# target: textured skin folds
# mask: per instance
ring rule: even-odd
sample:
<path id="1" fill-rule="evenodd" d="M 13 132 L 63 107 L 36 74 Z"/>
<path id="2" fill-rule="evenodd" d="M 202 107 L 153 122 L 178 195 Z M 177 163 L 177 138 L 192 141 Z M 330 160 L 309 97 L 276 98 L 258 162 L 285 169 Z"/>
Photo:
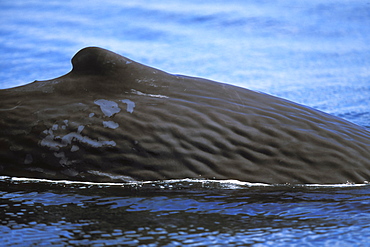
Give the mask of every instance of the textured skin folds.
<path id="1" fill-rule="evenodd" d="M 359 126 L 324 113 L 283 99 L 237 87 L 203 79 L 169 74 L 143 65 L 101 48 L 89 47 L 78 52 L 72 60 L 73 68 L 71 72 L 61 77 L 46 81 L 36 81 L 24 86 L 0 91 L 0 175 L 23 177 L 61 179 L 88 181 L 129 181 L 183 178 L 234 179 L 251 182 L 304 184 L 309 183 L 362 183 L 370 179 L 370 133 Z"/>

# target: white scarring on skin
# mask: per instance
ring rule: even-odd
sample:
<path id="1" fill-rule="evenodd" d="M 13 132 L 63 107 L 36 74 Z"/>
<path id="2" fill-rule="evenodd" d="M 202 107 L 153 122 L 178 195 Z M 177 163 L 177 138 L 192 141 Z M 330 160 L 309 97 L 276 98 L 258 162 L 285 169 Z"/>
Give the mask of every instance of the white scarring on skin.
<path id="1" fill-rule="evenodd" d="M 80 148 L 76 145 L 72 145 L 72 141 L 76 141 L 80 143 L 87 144 L 93 147 L 97 148 L 105 146 L 116 146 L 116 144 L 113 140 L 107 141 L 99 140 L 95 140 L 81 134 L 85 127 L 84 125 L 80 125 L 75 132 L 71 132 L 67 134 L 63 135 L 58 135 L 53 132 L 60 130 L 65 130 L 68 125 L 69 121 L 64 119 L 64 125 L 60 126 L 57 124 L 52 125 L 52 127 L 48 129 L 43 131 L 47 135 L 40 141 L 40 145 L 48 148 L 52 151 L 60 151 L 60 149 L 71 145 L 70 152 L 77 152 Z M 121 110 L 116 102 L 103 99 L 94 100 L 94 104 L 98 105 L 103 113 L 107 117 L 112 117 L 116 114 L 120 112 Z M 64 152 L 55 152 L 54 155 L 55 157 L 60 158 L 60 163 L 63 165 L 68 165 L 72 162 L 69 161 Z M 128 99 L 120 100 L 120 102 L 127 104 L 126 112 L 133 113 L 135 107 L 135 103 Z M 113 121 L 103 121 L 103 126 L 106 128 L 115 129 L 119 127 L 119 124 Z M 24 159 L 26 164 L 32 163 L 32 157 L 28 156 Z M 95 113 L 90 113 L 89 118 L 95 117 Z"/>
<path id="2" fill-rule="evenodd" d="M 162 95 L 148 94 L 132 89 L 131 88 L 131 92 L 137 95 L 143 96 L 147 96 L 155 98 L 169 98 L 168 96 Z"/>
<path id="3" fill-rule="evenodd" d="M 79 126 L 77 132 L 72 132 L 65 135 L 56 137 L 52 129 L 46 130 L 45 129 L 44 133 L 48 134 L 40 143 L 41 146 L 49 147 L 49 149 L 53 151 L 57 151 L 61 148 L 70 145 L 73 141 L 77 141 L 81 143 L 87 144 L 93 147 L 97 148 L 105 146 L 116 146 L 116 143 L 113 141 L 101 141 L 92 139 L 86 136 L 81 135 L 81 132 L 84 126 Z"/>
<path id="4" fill-rule="evenodd" d="M 121 110 L 116 102 L 103 99 L 98 99 L 100 100 L 96 100 L 93 102 L 97 105 L 99 105 L 101 110 L 105 116 L 110 117 L 114 116 L 115 114 L 120 112 Z"/>
<path id="5" fill-rule="evenodd" d="M 103 121 L 103 126 L 106 128 L 115 129 L 119 127 L 119 124 L 113 121 Z"/>
<path id="6" fill-rule="evenodd" d="M 59 129 L 64 130 L 63 125 L 60 129 L 56 123 L 51 128 L 43 131 L 47 135 L 41 140 L 40 145 L 48 148 L 53 151 L 59 151 L 59 149 L 67 146 L 72 144 L 72 141 L 76 141 L 82 143 L 87 144 L 93 147 L 97 148 L 105 146 L 116 146 L 116 142 L 112 141 L 95 140 L 81 134 L 85 126 L 81 125 L 77 128 L 76 132 L 71 132 L 67 134 L 63 135 L 57 135 L 53 133 Z M 72 145 L 71 150 L 73 152 L 78 151 L 79 147 L 75 145 Z"/>
<path id="7" fill-rule="evenodd" d="M 121 110 L 116 102 L 103 99 L 99 99 L 94 101 L 94 104 L 99 105 L 101 110 L 106 117 L 115 117 L 113 116 L 121 111 Z M 125 100 L 120 100 L 120 102 L 127 104 L 126 111 L 130 113 L 133 113 L 135 107 L 135 103 L 132 101 L 128 99 L 123 99 Z M 119 124 L 113 121 L 103 121 L 103 126 L 106 128 L 115 129 L 119 127 Z M 94 116 L 95 114 L 90 112 L 89 116 L 90 118 Z"/>
<path id="8" fill-rule="evenodd" d="M 119 100 L 123 103 L 126 103 L 127 104 L 127 108 L 126 111 L 130 113 L 133 113 L 135 107 L 135 103 L 132 101 L 128 99 L 123 99 L 125 100 Z"/>
<path id="9" fill-rule="evenodd" d="M 62 166 L 66 166 L 70 165 L 76 161 L 69 160 L 64 151 L 60 151 L 60 149 L 71 145 L 70 152 L 75 152 L 79 150 L 79 147 L 76 145 L 72 145 L 72 141 L 90 145 L 91 147 L 99 148 L 105 146 L 116 146 L 116 144 L 112 139 L 111 141 L 95 140 L 81 134 L 85 126 L 81 125 L 77 128 L 76 132 L 71 132 L 67 134 L 63 135 L 58 135 L 53 132 L 60 129 L 64 130 L 67 128 L 59 127 L 56 123 L 49 129 L 43 132 L 48 135 L 40 141 L 40 146 L 48 147 L 51 151 L 55 151 L 54 156 L 60 160 L 59 162 Z M 33 161 L 32 157 L 26 157 L 25 164 L 33 163 L 31 162 Z M 66 125 L 69 122 L 65 121 Z"/>
<path id="10" fill-rule="evenodd" d="M 120 112 L 121 110 L 116 102 L 103 99 L 99 99 L 94 101 L 94 104 L 99 105 L 101 110 L 105 116 L 110 117 L 111 117 Z M 127 106 L 126 111 L 130 113 L 133 113 L 135 107 L 135 103 L 132 101 L 128 99 L 124 99 L 119 101 L 128 105 Z M 95 115 L 92 113 L 90 113 L 89 117 L 93 117 Z"/>

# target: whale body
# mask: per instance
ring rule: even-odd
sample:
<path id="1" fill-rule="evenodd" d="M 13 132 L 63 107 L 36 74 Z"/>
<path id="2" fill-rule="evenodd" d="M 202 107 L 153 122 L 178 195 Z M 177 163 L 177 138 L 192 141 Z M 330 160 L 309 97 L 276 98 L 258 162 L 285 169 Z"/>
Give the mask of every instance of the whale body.
<path id="1" fill-rule="evenodd" d="M 73 69 L 65 75 L 55 79 L 35 82 L 15 88 L 0 90 L 0 175 L 9 176 L 103 182 L 158 180 L 187 178 L 212 179 L 234 179 L 242 181 L 274 184 L 341 183 L 364 183 L 370 179 L 370 132 L 359 126 L 317 110 L 276 97 L 242 88 L 204 79 L 170 74 L 138 63 L 102 48 L 89 47 L 81 50 L 72 58 Z"/>

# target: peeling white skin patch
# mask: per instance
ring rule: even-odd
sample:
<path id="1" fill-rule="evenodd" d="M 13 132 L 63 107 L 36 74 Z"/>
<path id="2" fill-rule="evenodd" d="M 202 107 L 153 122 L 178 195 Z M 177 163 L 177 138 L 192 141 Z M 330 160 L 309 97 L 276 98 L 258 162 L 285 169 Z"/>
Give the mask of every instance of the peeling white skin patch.
<path id="1" fill-rule="evenodd" d="M 126 103 L 127 105 L 127 112 L 132 113 L 133 113 L 135 107 L 135 103 L 132 101 L 128 99 L 121 100 L 122 103 Z"/>
<path id="2" fill-rule="evenodd" d="M 72 145 L 71 150 L 69 151 L 74 152 L 75 152 L 79 150 L 79 147 L 75 145 Z"/>
<path id="3" fill-rule="evenodd" d="M 115 130 L 121 126 L 115 121 L 104 121 L 107 117 L 112 118 L 121 111 L 122 106 L 124 110 L 125 105 L 118 106 L 122 103 L 126 104 L 126 111 L 129 113 L 133 113 L 135 107 L 135 103 L 128 99 L 113 101 L 102 99 L 94 100 L 94 104 L 99 106 L 103 116 L 100 115 L 90 111 L 82 122 L 80 121 L 76 122 L 69 120 L 61 120 L 49 125 L 47 129 L 42 132 L 44 137 L 40 140 L 39 145 L 47 148 L 51 151 L 53 151 L 54 157 L 59 160 L 59 164 L 65 167 L 71 167 L 74 163 L 78 163 L 80 161 L 71 159 L 70 155 L 81 150 L 86 145 L 93 148 L 112 147 L 117 145 L 115 141 L 103 138 L 104 136 L 95 139 L 88 136 L 89 132 L 83 130 L 88 126 L 92 126 L 102 124 L 104 128 Z M 33 162 L 33 157 L 29 155 L 25 157 L 24 164 L 30 164 Z"/>
<path id="4" fill-rule="evenodd" d="M 50 128 L 43 131 L 42 133 L 47 135 L 39 142 L 39 145 L 47 148 L 51 151 L 53 151 L 54 157 L 58 159 L 61 166 L 65 167 L 69 167 L 75 163 L 79 162 L 78 160 L 74 160 L 69 157 L 70 153 L 79 151 L 82 143 L 85 147 L 87 145 L 94 148 L 108 147 L 112 147 L 116 146 L 116 142 L 112 140 L 107 140 L 103 137 L 96 139 L 91 138 L 85 134 L 84 135 L 84 130 L 86 126 L 72 121 L 65 120 L 63 121 L 59 121 L 56 123 L 52 124 Z M 105 122 L 108 128 L 117 128 L 118 124 L 112 121 L 102 121 Z M 30 155 L 26 155 L 24 162 L 26 164 L 31 164 L 33 161 L 33 157 Z M 69 169 L 64 171 L 70 174 L 76 174 L 78 173 L 74 170 Z"/>
<path id="5" fill-rule="evenodd" d="M 85 126 L 81 125 L 80 125 L 77 130 L 77 134 L 78 132 L 80 134 L 83 130 Z"/>
<path id="6" fill-rule="evenodd" d="M 113 121 L 103 121 L 103 126 L 106 128 L 115 129 L 119 127 L 119 124 Z"/>
<path id="7" fill-rule="evenodd" d="M 131 88 L 131 92 L 134 94 L 142 96 L 147 96 L 155 98 L 169 98 L 168 96 L 162 95 L 148 94 L 132 89 Z"/>
<path id="8" fill-rule="evenodd" d="M 114 116 L 115 114 L 120 112 L 121 110 L 116 102 L 103 99 L 98 99 L 100 100 L 96 100 L 93 102 L 97 105 L 99 105 L 101 110 L 105 116 L 110 117 Z"/>
<path id="9" fill-rule="evenodd" d="M 77 128 L 76 132 L 72 132 L 64 134 L 65 133 L 60 133 L 54 134 L 55 131 L 61 132 L 60 130 L 64 128 L 57 129 L 55 124 L 54 126 L 42 132 L 48 134 L 41 140 L 40 145 L 48 148 L 53 151 L 57 151 L 72 144 L 72 142 L 76 142 L 71 148 L 71 152 L 76 151 L 80 148 L 75 144 L 80 143 L 90 145 L 91 147 L 98 148 L 106 146 L 116 146 L 115 142 L 111 140 L 108 141 L 104 140 L 95 140 L 81 134 L 85 126 L 81 125 Z M 64 132 L 66 131 L 61 131 Z"/>
<path id="10" fill-rule="evenodd" d="M 58 125 L 56 124 L 54 124 L 51 129 L 53 130 L 57 130 L 58 129 Z"/>

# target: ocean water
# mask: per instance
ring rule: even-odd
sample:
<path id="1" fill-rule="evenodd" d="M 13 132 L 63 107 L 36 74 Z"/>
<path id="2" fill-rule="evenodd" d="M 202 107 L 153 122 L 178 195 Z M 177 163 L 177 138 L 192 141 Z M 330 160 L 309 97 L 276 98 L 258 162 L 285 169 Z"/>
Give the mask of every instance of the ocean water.
<path id="1" fill-rule="evenodd" d="M 276 95 L 329 113 L 346 119 L 370 130 L 370 2 L 355 0 L 302 1 L 282 0 L 258 0 L 201 1 L 189 0 L 157 1 L 145 0 L 127 1 L 111 0 L 107 1 L 87 0 L 76 1 L 0 0 L 0 89 L 22 85 L 37 80 L 51 79 L 67 73 L 71 68 L 70 59 L 80 49 L 87 46 L 103 47 L 142 63 L 172 73 L 202 77 Z M 228 181 L 154 181 L 142 184 L 82 184 L 66 182 L 22 180 L 2 177 L 0 181 L 0 243 L 5 246 L 206 246 L 365 246 L 370 244 L 370 228 L 369 185 L 305 186 L 274 185 L 269 186 Z"/>
<path id="2" fill-rule="evenodd" d="M 368 246 L 370 239 L 370 189 L 369 185 L 303 186 L 247 184 L 234 181 L 208 181 L 180 180 L 134 184 L 102 184 L 42 181 L 36 180 L 11 179 L 3 177 L 0 184 L 1 232 L 0 239 L 2 244 L 12 246 L 139 246 Z"/>

